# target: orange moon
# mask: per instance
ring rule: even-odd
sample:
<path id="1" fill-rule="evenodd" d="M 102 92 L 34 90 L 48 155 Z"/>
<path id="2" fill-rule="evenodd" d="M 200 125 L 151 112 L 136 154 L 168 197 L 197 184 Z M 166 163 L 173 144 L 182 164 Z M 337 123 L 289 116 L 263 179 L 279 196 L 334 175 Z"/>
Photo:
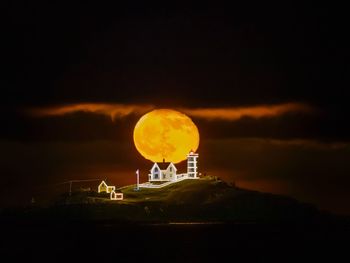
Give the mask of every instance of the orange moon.
<path id="1" fill-rule="evenodd" d="M 162 162 L 164 158 L 166 162 L 178 163 L 186 159 L 186 156 L 191 150 L 196 151 L 199 145 L 199 133 L 198 129 L 191 119 L 183 113 L 169 109 L 157 109 L 143 115 L 136 124 L 133 135 L 135 146 L 139 153 L 145 158 L 153 162 Z"/>

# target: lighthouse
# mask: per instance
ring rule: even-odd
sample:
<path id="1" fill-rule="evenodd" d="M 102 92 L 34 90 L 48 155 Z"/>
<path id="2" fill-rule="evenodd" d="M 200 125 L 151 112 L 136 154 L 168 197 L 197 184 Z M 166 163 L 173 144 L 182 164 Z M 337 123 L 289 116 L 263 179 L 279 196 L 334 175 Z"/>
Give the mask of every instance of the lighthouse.
<path id="1" fill-rule="evenodd" d="M 187 155 L 187 172 L 188 178 L 198 178 L 198 154 L 192 151 L 188 154 Z"/>

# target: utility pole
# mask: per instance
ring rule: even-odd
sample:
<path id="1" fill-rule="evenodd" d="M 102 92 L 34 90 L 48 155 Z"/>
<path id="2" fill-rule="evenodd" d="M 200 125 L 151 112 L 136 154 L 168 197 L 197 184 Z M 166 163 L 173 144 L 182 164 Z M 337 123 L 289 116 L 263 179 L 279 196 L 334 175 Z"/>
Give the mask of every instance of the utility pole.
<path id="1" fill-rule="evenodd" d="M 69 182 L 69 196 L 71 196 L 72 192 L 72 183 L 74 182 L 70 181 Z"/>
<path id="2" fill-rule="evenodd" d="M 139 169 L 137 169 L 136 172 L 137 179 L 136 190 L 139 191 Z"/>

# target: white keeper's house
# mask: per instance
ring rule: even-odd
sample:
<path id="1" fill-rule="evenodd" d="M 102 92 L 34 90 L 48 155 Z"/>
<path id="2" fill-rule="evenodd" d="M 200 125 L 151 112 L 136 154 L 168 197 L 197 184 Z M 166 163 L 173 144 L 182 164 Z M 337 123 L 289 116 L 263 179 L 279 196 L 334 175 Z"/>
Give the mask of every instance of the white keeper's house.
<path id="1" fill-rule="evenodd" d="M 177 169 L 173 163 L 171 163 L 163 161 L 164 162 L 159 163 L 155 163 L 150 171 L 150 174 L 148 175 L 149 179 L 149 182 L 155 181 L 153 182 L 160 181 L 175 181 L 176 179 L 176 175 Z"/>
<path id="2" fill-rule="evenodd" d="M 178 174 L 176 166 L 171 162 L 165 162 L 165 161 L 158 163 L 154 163 L 151 170 L 149 176 L 148 174 L 148 179 L 149 183 L 156 182 L 176 182 L 185 179 L 198 179 L 198 154 L 191 151 L 187 156 L 187 173 Z"/>

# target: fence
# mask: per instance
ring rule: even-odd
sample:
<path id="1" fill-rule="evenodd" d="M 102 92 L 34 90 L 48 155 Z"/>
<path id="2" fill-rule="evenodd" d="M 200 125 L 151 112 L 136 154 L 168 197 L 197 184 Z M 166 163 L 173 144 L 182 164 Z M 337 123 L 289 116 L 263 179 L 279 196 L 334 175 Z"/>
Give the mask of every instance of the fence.
<path id="1" fill-rule="evenodd" d="M 187 173 L 182 173 L 184 174 L 180 174 L 176 175 L 177 180 L 175 181 L 169 181 L 162 184 L 153 184 L 149 182 L 144 183 L 139 185 L 140 188 L 161 188 L 169 185 L 175 183 L 182 181 L 186 179 L 197 179 L 195 178 L 188 177 Z"/>

